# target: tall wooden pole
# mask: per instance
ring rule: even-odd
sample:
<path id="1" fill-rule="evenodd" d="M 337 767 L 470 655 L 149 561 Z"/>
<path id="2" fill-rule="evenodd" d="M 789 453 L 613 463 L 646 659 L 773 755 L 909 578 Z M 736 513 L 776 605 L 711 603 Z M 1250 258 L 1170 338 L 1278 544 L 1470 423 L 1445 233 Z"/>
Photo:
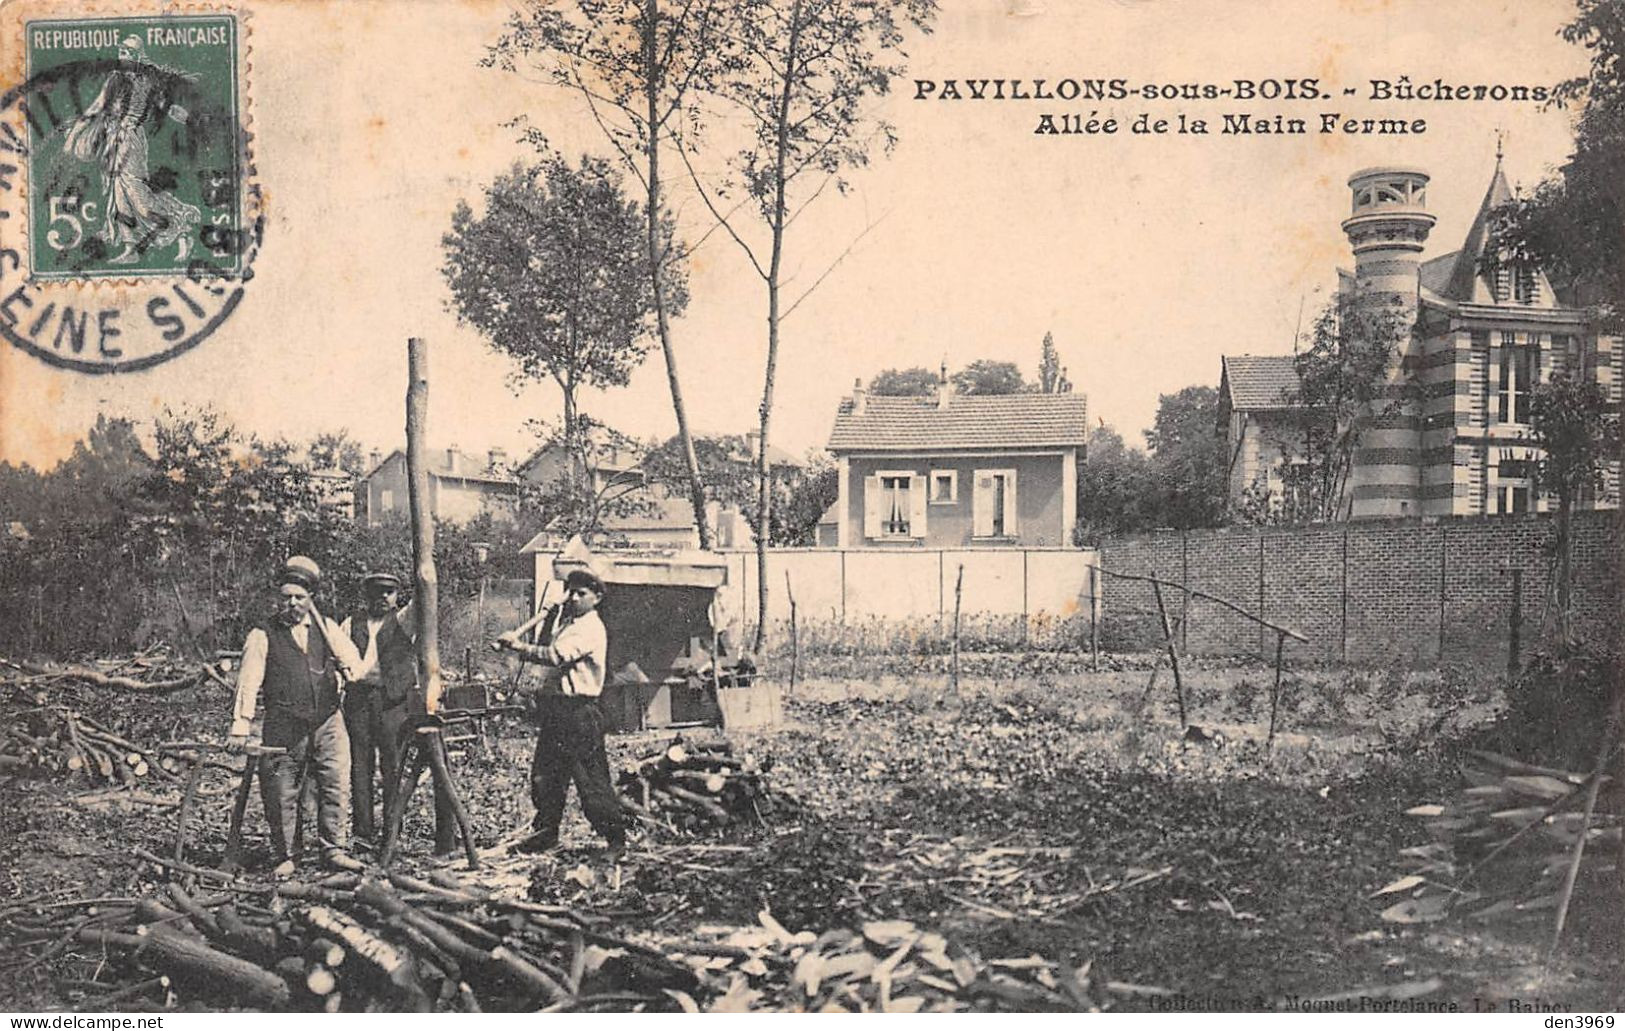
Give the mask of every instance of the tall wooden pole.
<path id="1" fill-rule="evenodd" d="M 428 405 L 427 359 L 425 340 L 411 337 L 408 342 L 409 378 L 406 400 L 406 430 L 409 497 L 413 536 L 414 580 L 414 608 L 419 677 L 424 693 L 427 713 L 438 713 L 443 688 L 438 653 L 438 612 L 437 577 L 434 562 L 434 527 L 429 495 L 429 482 L 425 441 Z"/>

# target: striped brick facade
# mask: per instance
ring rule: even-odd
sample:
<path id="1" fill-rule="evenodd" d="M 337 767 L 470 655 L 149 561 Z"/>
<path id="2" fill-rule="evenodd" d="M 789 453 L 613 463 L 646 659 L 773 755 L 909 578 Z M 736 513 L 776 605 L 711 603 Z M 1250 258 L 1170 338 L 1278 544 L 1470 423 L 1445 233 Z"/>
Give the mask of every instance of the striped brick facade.
<path id="1" fill-rule="evenodd" d="M 1368 168 L 1349 178 L 1354 213 L 1342 223 L 1356 259 L 1353 276 L 1342 275 L 1342 289 L 1358 298 L 1400 306 L 1415 317 L 1415 330 L 1390 370 L 1389 395 L 1400 401 L 1393 411 L 1365 419 L 1348 486 L 1346 511 L 1354 518 L 1493 515 L 1551 510 L 1556 499 L 1536 494 L 1530 476 L 1542 453 L 1532 442 L 1527 409 L 1530 391 L 1562 370 L 1576 370 L 1593 377 L 1618 406 L 1625 377 L 1621 339 L 1597 331 L 1584 309 L 1567 304 L 1539 269 L 1501 267 L 1494 276 L 1482 270 L 1493 210 L 1513 197 L 1498 162 L 1480 209 L 1460 249 L 1423 262 L 1421 255 L 1435 218 L 1425 210 L 1426 173 L 1410 168 Z M 1249 455 L 1248 434 L 1264 439 L 1288 425 L 1278 414 L 1237 404 L 1229 423 L 1232 453 Z M 1616 461 L 1605 471 L 1602 488 L 1582 500 L 1582 507 L 1613 508 L 1620 504 L 1620 472 Z M 1232 470 L 1232 495 L 1246 488 Z"/>

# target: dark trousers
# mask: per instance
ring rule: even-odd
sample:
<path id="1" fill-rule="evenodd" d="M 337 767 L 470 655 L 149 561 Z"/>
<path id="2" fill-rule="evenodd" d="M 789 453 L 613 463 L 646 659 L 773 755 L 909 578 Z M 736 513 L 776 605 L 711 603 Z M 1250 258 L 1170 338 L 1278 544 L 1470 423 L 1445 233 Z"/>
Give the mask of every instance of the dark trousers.
<path id="1" fill-rule="evenodd" d="M 537 700 L 538 737 L 531 772 L 531 797 L 536 810 L 532 828 L 539 834 L 557 840 L 569 786 L 573 781 L 584 814 L 593 828 L 613 846 L 623 845 L 625 836 L 623 815 L 611 783 L 604 739 L 604 720 L 594 699 L 545 694 Z"/>
<path id="2" fill-rule="evenodd" d="M 289 859 L 298 819 L 298 802 L 307 761 L 317 786 L 318 830 L 323 849 L 348 848 L 350 791 L 350 745 L 343 714 L 336 710 L 324 722 L 313 727 L 277 714 L 268 714 L 264 736 L 268 744 L 287 748 L 286 754 L 260 758 L 261 792 L 272 844 L 278 860 Z"/>
<path id="3" fill-rule="evenodd" d="M 382 781 L 383 811 L 387 816 L 395 799 L 400 779 L 405 730 L 409 712 L 423 712 L 422 696 L 414 690 L 411 697 L 392 703 L 380 687 L 356 682 L 347 688 L 343 705 L 350 738 L 352 800 L 355 833 L 359 837 L 376 840 L 374 775 Z M 456 848 L 456 824 L 449 797 L 435 785 L 436 852 L 449 852 Z"/>

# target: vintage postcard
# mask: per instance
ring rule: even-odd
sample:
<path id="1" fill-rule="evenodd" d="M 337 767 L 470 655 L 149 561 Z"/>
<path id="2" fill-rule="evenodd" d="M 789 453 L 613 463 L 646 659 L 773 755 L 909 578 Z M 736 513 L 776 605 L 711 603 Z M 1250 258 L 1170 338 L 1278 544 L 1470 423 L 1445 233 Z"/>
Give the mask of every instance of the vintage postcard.
<path id="1" fill-rule="evenodd" d="M 1609 0 L 10 0 L 0 4 L 0 981 L 0 1009 L 49 1014 L 645 1012 L 1539 1013 L 1548 1027 L 1611 1027 L 1621 995 L 1621 311 L 1625 301 L 1625 5 Z"/>

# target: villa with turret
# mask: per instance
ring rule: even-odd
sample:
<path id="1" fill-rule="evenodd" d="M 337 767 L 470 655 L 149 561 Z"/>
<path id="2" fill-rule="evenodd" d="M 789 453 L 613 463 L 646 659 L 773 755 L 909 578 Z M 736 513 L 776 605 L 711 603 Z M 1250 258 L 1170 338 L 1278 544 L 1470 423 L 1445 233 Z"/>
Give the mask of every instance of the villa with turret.
<path id="1" fill-rule="evenodd" d="M 1556 503 L 1534 489 L 1533 472 L 1541 453 L 1530 438 L 1530 391 L 1560 370 L 1579 370 L 1597 382 L 1616 405 L 1622 393 L 1621 340 L 1599 330 L 1579 301 L 1529 264 L 1484 262 L 1493 210 L 1513 197 L 1498 160 L 1479 211 L 1458 249 L 1423 258 L 1436 217 L 1427 210 L 1428 173 L 1412 167 L 1374 167 L 1351 175 L 1352 212 L 1341 224 L 1352 248 L 1353 271 L 1339 269 L 1339 289 L 1346 295 L 1385 298 L 1415 327 L 1392 369 L 1392 382 L 1414 386 L 1397 410 L 1366 421 L 1340 510 L 1344 518 L 1507 514 L 1544 510 Z M 1292 355 L 1234 355 L 1221 359 L 1220 428 L 1228 443 L 1230 499 L 1235 503 L 1250 490 L 1279 497 L 1293 490 L 1295 445 L 1300 434 L 1293 412 L 1297 375 Z M 1602 488 L 1582 499 L 1583 507 L 1618 507 L 1620 485 L 1618 463 L 1607 470 Z"/>

